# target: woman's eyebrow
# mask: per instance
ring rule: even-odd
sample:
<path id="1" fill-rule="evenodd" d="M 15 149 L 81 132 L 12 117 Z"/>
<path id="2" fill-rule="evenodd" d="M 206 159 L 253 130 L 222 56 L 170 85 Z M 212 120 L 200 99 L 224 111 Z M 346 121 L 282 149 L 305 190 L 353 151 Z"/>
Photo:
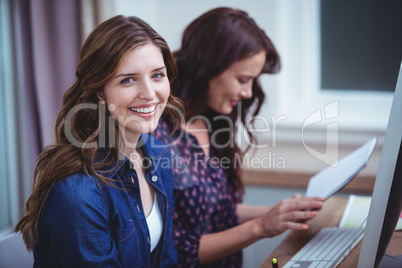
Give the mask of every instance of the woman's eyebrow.
<path id="1" fill-rule="evenodd" d="M 166 66 L 162 66 L 162 67 L 157 68 L 152 71 L 160 71 L 158 70 L 166 69 Z"/>
<path id="2" fill-rule="evenodd" d="M 116 78 L 121 77 L 124 76 L 122 77 L 127 76 L 133 76 L 137 74 L 138 73 L 121 73 L 123 74 L 119 74 L 113 77 Z"/>
<path id="3" fill-rule="evenodd" d="M 136 73 L 122 73 L 120 74 L 119 74 L 115 76 L 114 75 L 114 79 L 120 77 L 133 76 L 138 74 Z M 161 66 L 163 67 L 159 67 L 153 70 L 152 71 L 152 72 L 161 70 L 166 69 L 166 66 Z"/>

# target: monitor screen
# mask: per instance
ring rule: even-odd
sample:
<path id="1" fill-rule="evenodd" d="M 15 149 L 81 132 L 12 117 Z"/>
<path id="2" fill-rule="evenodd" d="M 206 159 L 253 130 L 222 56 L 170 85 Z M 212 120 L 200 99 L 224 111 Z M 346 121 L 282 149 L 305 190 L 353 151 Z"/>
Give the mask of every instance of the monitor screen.
<path id="1" fill-rule="evenodd" d="M 402 63 L 401 65 L 393 100 L 379 165 L 378 169 L 366 226 L 358 263 L 358 268 L 377 267 L 402 267 L 402 260 L 401 256 L 394 256 L 384 255 L 392 235 L 395 229 L 402 207 L 402 151 L 401 147 L 402 135 Z"/>

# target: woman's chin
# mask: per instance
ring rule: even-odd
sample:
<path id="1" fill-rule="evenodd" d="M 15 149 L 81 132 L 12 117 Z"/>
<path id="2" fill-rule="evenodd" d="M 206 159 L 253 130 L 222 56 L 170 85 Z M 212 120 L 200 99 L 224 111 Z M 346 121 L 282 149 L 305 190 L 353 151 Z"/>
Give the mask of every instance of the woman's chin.
<path id="1" fill-rule="evenodd" d="M 234 107 L 230 106 L 231 107 L 219 107 L 219 109 L 215 109 L 213 108 L 211 109 L 218 113 L 224 115 L 228 115 L 232 113 Z"/>

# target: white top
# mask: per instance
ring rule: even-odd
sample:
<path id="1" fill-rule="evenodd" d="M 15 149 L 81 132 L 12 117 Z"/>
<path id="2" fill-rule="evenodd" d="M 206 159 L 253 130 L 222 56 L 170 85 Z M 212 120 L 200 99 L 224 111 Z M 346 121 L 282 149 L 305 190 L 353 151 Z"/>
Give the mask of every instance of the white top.
<path id="1" fill-rule="evenodd" d="M 157 201 L 156 192 L 155 194 L 153 206 L 150 213 L 146 219 L 150 235 L 150 251 L 152 252 L 156 247 L 161 237 L 163 229 L 163 221 L 160 209 Z"/>

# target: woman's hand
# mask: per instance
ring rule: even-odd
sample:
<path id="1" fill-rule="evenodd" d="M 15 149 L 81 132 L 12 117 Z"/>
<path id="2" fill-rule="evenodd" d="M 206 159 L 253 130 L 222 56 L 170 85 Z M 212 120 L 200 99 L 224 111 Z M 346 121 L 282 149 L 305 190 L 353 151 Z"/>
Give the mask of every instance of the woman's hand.
<path id="1" fill-rule="evenodd" d="M 318 214 L 317 210 L 321 209 L 324 199 L 318 198 L 304 197 L 300 195 L 296 195 L 291 198 L 282 200 L 276 205 L 272 207 L 267 206 L 256 208 L 252 208 L 256 206 L 243 205 L 239 205 L 237 210 L 240 216 L 245 222 L 236 226 L 220 232 L 207 234 L 201 236 L 198 254 L 199 260 L 202 265 L 216 260 L 238 251 L 263 238 L 276 236 L 289 229 L 307 229 L 308 225 L 301 222 L 312 218 Z"/>
<path id="2" fill-rule="evenodd" d="M 280 234 L 289 229 L 301 230 L 308 229 L 308 225 L 304 223 L 307 220 L 315 217 L 322 206 L 324 199 L 316 197 L 305 197 L 297 194 L 292 197 L 281 201 L 270 209 L 267 213 L 256 219 L 257 222 L 261 229 L 260 230 L 263 237 L 272 237 Z"/>

